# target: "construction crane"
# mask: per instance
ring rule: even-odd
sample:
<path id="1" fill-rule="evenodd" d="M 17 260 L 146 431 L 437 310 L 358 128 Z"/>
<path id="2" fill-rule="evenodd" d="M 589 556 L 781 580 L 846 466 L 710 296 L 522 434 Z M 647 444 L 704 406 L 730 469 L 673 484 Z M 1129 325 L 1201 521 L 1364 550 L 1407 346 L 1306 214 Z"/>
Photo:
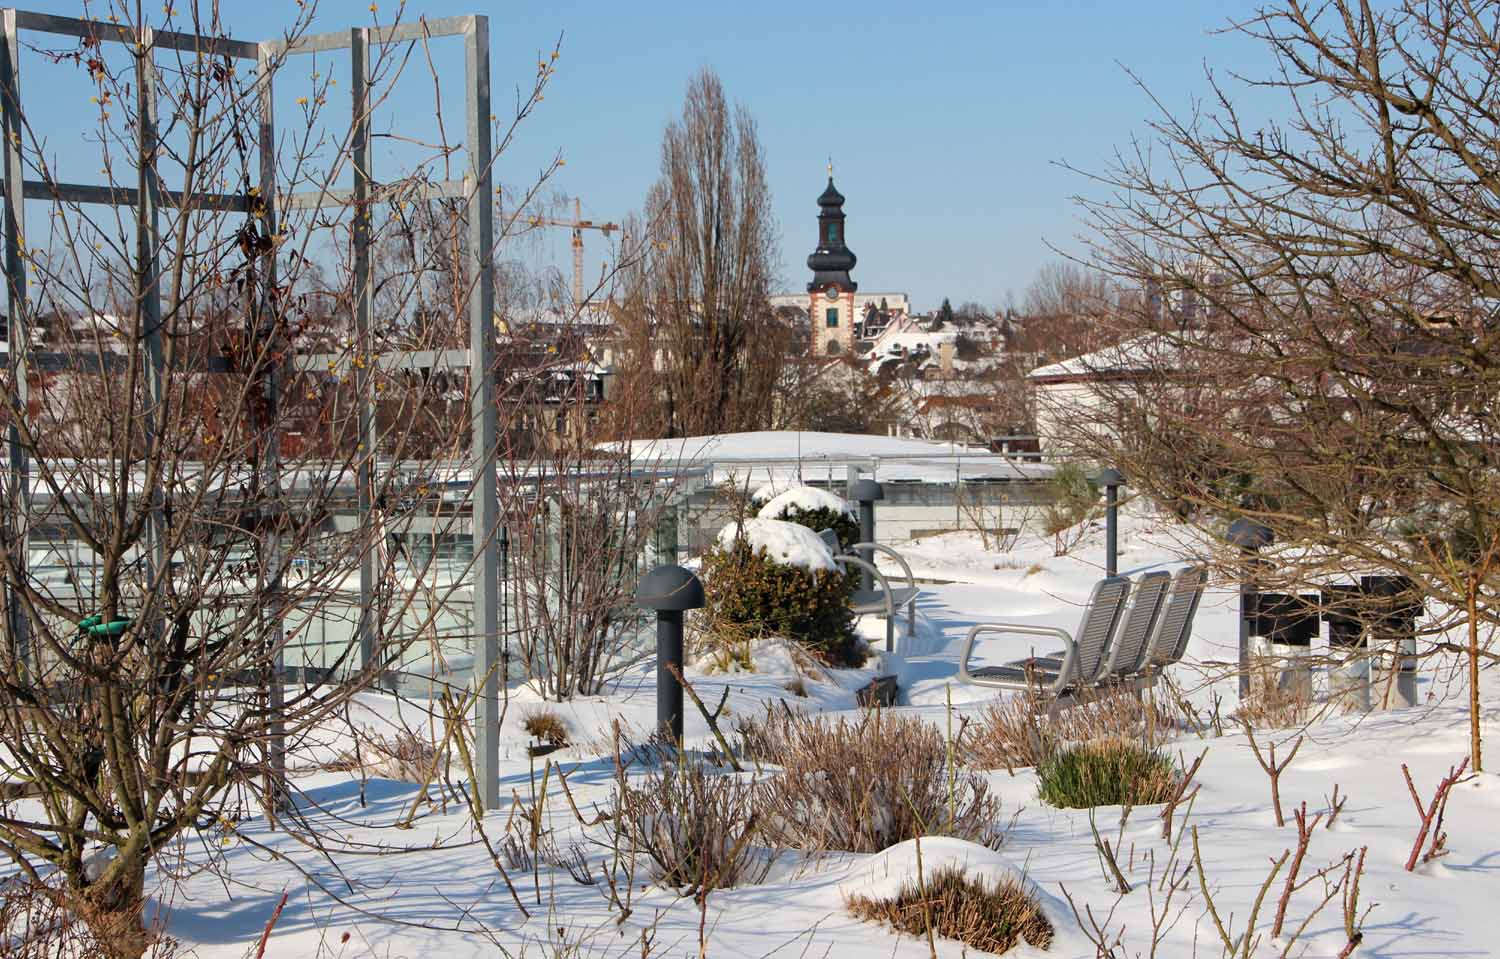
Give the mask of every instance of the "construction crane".
<path id="1" fill-rule="evenodd" d="M 532 226 L 552 226 L 572 228 L 573 286 L 574 303 L 580 308 L 583 303 L 583 244 L 582 231 L 586 229 L 598 230 L 606 236 L 622 228 L 614 222 L 597 223 L 591 220 L 582 219 L 580 201 L 575 197 L 575 217 L 571 220 L 561 220 L 547 217 L 535 216 L 528 218 Z"/>

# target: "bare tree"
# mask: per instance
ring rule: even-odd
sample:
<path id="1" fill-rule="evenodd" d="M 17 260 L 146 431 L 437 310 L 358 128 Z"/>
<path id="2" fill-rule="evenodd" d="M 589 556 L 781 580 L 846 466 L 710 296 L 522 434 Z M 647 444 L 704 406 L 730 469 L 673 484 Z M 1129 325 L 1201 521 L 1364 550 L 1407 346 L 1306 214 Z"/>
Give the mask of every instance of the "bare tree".
<path id="1" fill-rule="evenodd" d="M 1496 658 L 1491 647 L 1500 574 L 1500 472 L 1495 372 L 1500 354 L 1496 245 L 1500 192 L 1494 131 L 1500 115 L 1489 88 L 1500 63 L 1494 3 L 1336 0 L 1310 7 L 1296 0 L 1277 0 L 1233 29 L 1266 45 L 1278 66 L 1256 85 L 1281 96 L 1283 121 L 1242 119 L 1233 89 L 1210 74 L 1211 109 L 1180 118 L 1166 113 L 1154 123 L 1157 142 L 1128 153 L 1099 177 L 1112 198 L 1085 203 L 1097 232 L 1098 264 L 1147 295 L 1136 305 L 1126 345 L 1152 372 L 1113 389 L 1114 438 L 1098 449 L 1143 487 L 1208 525 L 1238 514 L 1259 519 L 1290 549 L 1276 555 L 1274 570 L 1288 590 L 1373 571 L 1408 577 L 1432 613 L 1453 612 L 1433 627 L 1466 626 L 1473 768 L 1480 768 L 1479 669 Z"/>
<path id="2" fill-rule="evenodd" d="M 769 420 L 771 394 L 778 380 L 788 340 L 775 320 L 766 296 L 775 260 L 776 236 L 756 122 L 744 106 L 730 106 L 718 77 L 706 67 L 690 81 L 680 120 L 668 124 L 663 136 L 660 177 L 647 196 L 644 228 L 651 258 L 632 274 L 624 296 L 621 376 L 656 399 L 654 421 L 636 424 L 636 432 L 653 429 L 663 435 L 696 435 L 758 428 Z"/>
<path id="3" fill-rule="evenodd" d="M 446 208 L 423 224 L 428 253 L 391 261 L 376 301 L 383 343 L 374 349 L 349 331 L 362 291 L 348 257 L 351 236 L 365 230 L 377 252 L 407 240 L 403 217 L 432 181 L 464 182 L 451 145 L 439 143 L 355 208 L 286 203 L 291 192 L 327 198 L 357 152 L 356 133 L 403 73 L 429 70 L 425 41 L 370 45 L 368 99 L 350 116 L 328 117 L 329 78 L 317 75 L 271 142 L 269 85 L 312 21 L 308 3 L 279 42 L 259 47 L 259 63 L 224 40 L 216 3 L 168 6 L 161 24 L 139 21 L 137 4 L 113 3 L 92 32 L 51 53 L 50 69 L 79 70 L 96 86 L 96 145 L 111 194 L 134 190 L 135 208 L 81 205 L 61 195 L 41 133 L 17 121 L 19 103 L 6 102 L 7 138 L 23 169 L 7 172 L 43 184 L 55 199 L 23 249 L 28 287 L 9 287 L 11 365 L 1 397 L 13 447 L 29 468 L 5 472 L 0 577 L 5 613 L 0 641 L 0 770 L 36 801 L 0 809 L 0 849 L 30 881 L 60 876 L 65 896 L 111 958 L 134 959 L 148 944 L 140 922 L 146 873 L 154 857 L 204 823 L 226 822 L 250 799 L 289 828 L 301 830 L 283 744 L 325 722 L 384 671 L 417 659 L 463 569 L 442 571 L 390 547 L 416 531 L 455 536 L 467 489 L 455 461 L 466 449 L 469 415 L 430 421 L 417 459 L 414 426 L 438 390 L 472 396 L 471 384 L 441 385 L 378 368 L 376 350 L 434 350 L 449 344 L 473 287 L 457 264 L 468 219 Z M 321 624 L 358 621 L 374 639 L 367 658 L 353 639 L 321 648 L 311 637 Z M 367 608 L 352 587 L 358 569 L 373 556 L 379 587 Z M 47 350 L 73 355 L 62 373 L 21 365 Z M 544 66 L 520 101 L 517 122 L 532 109 L 551 73 Z M 152 42 L 162 28 L 196 30 L 198 46 Z M 326 368 L 298 367 L 291 358 L 305 349 L 325 353 Z M 351 522 L 362 483 L 374 508 L 368 520 Z M 379 400 L 386 414 L 370 425 L 358 408 Z M 24 211 L 6 209 L 13 239 Z M 314 433 L 293 443 L 289 423 Z"/>

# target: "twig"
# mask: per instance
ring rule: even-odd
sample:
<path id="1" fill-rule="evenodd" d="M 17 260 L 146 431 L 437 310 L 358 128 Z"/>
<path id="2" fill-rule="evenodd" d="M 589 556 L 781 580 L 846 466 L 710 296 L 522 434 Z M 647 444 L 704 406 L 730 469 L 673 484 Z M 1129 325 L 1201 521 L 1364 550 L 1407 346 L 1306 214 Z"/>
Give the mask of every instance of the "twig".
<path id="1" fill-rule="evenodd" d="M 270 936 L 288 900 L 289 892 L 283 891 L 282 895 L 267 922 L 261 935 L 255 955 L 255 959 L 264 959 L 267 944 Z"/>
<path id="2" fill-rule="evenodd" d="M 1446 835 L 1442 830 L 1442 823 L 1449 794 L 1453 786 L 1473 778 L 1463 776 L 1469 761 L 1466 756 L 1457 767 L 1450 767 L 1449 773 L 1439 784 L 1425 812 L 1407 765 L 1403 763 L 1401 768 L 1421 823 L 1416 839 L 1405 866 L 1406 871 L 1413 872 L 1419 860 L 1425 863 L 1446 854 L 1445 843 Z M 1431 845 L 1425 854 L 1421 854 L 1422 846 L 1431 834 Z"/>
<path id="3" fill-rule="evenodd" d="M 734 772 L 741 773 L 745 771 L 736 758 L 717 721 L 726 704 L 729 690 L 726 686 L 718 708 L 711 714 L 691 684 L 685 678 L 676 664 L 666 663 L 666 668 L 678 682 L 696 706 L 708 725 L 710 730 L 723 750 Z"/>
<path id="4" fill-rule="evenodd" d="M 1190 798 L 1188 788 L 1209 750 L 1205 749 L 1181 778 L 1171 797 L 1166 801 L 1161 813 L 1163 841 L 1171 842 L 1173 821 L 1177 806 L 1186 798 Z M 1195 785 L 1192 789 L 1192 795 L 1195 795 L 1200 787 Z"/>
<path id="5" fill-rule="evenodd" d="M 1258 763 L 1270 778 L 1271 792 L 1276 825 L 1281 828 L 1286 824 L 1280 803 L 1279 780 L 1282 773 L 1293 761 L 1303 742 L 1303 737 L 1299 736 L 1291 751 L 1279 765 L 1276 759 L 1276 743 L 1271 743 L 1269 747 L 1269 762 L 1263 756 L 1253 734 L 1253 729 L 1248 720 L 1244 720 L 1243 724 L 1253 752 Z"/>
<path id="6" fill-rule="evenodd" d="M 1322 813 L 1317 814 L 1309 824 L 1306 806 L 1304 801 L 1294 812 L 1298 835 L 1297 845 L 1290 864 L 1271 930 L 1271 938 L 1278 938 L 1281 934 L 1291 897 L 1296 888 L 1296 879 L 1309 846 L 1312 833 L 1322 818 Z"/>
<path id="7" fill-rule="evenodd" d="M 1346 794 L 1343 798 L 1339 798 L 1339 784 L 1335 783 L 1332 798 L 1327 800 L 1329 802 L 1330 812 L 1328 820 L 1323 827 L 1326 829 L 1331 829 L 1341 812 L 1343 807 L 1347 801 L 1348 797 Z"/>

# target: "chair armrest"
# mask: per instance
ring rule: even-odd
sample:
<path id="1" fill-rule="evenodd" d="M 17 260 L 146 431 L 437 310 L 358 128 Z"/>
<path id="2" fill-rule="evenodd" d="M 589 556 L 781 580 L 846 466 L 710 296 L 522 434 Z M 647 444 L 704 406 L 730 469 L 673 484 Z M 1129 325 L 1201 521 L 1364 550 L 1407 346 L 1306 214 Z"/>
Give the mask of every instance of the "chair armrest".
<path id="1" fill-rule="evenodd" d="M 915 588 L 914 576 L 908 562 L 896 551 L 890 547 L 882 544 L 870 542 L 861 542 L 848 547 L 852 551 L 867 549 L 878 551 L 895 559 L 902 569 L 909 587 Z"/>
<path id="2" fill-rule="evenodd" d="M 980 681 L 970 673 L 969 663 L 976 638 L 982 634 L 990 633 L 1052 637 L 1063 641 L 1066 652 L 1051 692 L 1056 692 L 1066 687 L 1074 670 L 1077 657 L 1077 646 L 1073 637 L 1061 628 L 1010 623 L 977 624 L 968 631 L 961 654 L 959 674 L 962 679 L 976 682 Z"/>
<path id="3" fill-rule="evenodd" d="M 892 599 L 892 591 L 887 579 L 874 565 L 854 556 L 842 555 L 836 555 L 832 558 L 836 564 L 852 564 L 859 568 L 869 571 L 875 580 L 879 583 L 886 610 L 886 638 L 887 652 L 893 652 L 893 638 L 892 625 L 895 615 L 895 611 Z"/>

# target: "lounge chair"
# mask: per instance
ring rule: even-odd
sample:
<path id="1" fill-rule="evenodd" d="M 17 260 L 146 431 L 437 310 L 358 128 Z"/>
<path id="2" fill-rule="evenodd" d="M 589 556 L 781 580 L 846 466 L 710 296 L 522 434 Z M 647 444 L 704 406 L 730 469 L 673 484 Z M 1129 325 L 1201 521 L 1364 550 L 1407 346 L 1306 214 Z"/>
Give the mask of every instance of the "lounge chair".
<path id="1" fill-rule="evenodd" d="M 1207 571 L 1203 566 L 1191 565 L 1180 570 L 1174 578 L 1153 636 L 1142 662 L 1136 671 L 1149 674 L 1150 681 L 1154 682 L 1155 675 L 1164 667 L 1181 661 L 1189 643 L 1193 624 L 1207 581 Z"/>
<path id="2" fill-rule="evenodd" d="M 1134 581 L 1130 605 L 1098 673 L 1094 678 L 1095 683 L 1117 682 L 1135 674 L 1155 637 L 1163 612 L 1172 578 L 1166 571 L 1157 570 L 1142 574 Z"/>
<path id="3" fill-rule="evenodd" d="M 975 624 L 968 632 L 961 655 L 959 674 L 962 681 L 1003 688 L 1040 688 L 1043 694 L 1055 697 L 1082 683 L 1092 682 L 1105 659 L 1111 640 L 1122 617 L 1131 589 L 1130 579 L 1121 577 L 1107 577 L 1096 584 L 1086 605 L 1075 637 L 1059 628 L 1016 623 Z M 1040 657 L 1033 656 L 1001 665 L 970 669 L 969 663 L 976 640 L 981 635 L 992 633 L 1057 638 L 1065 646 L 1058 654 Z"/>

